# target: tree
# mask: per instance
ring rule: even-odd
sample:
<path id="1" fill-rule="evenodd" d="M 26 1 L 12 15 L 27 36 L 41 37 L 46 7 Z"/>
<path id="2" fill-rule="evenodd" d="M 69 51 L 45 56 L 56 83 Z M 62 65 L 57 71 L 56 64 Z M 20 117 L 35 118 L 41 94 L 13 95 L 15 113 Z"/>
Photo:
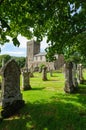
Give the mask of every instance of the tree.
<path id="1" fill-rule="evenodd" d="M 2 44 L 7 41 L 7 39 L 6 35 L 8 35 L 12 37 L 13 39 L 14 45 L 19 45 L 19 43 L 17 39 L 18 34 L 20 34 L 29 38 L 36 36 L 40 41 L 46 34 L 49 42 L 50 40 L 51 42 L 49 49 L 46 50 L 48 51 L 52 50 L 50 48 L 51 48 L 55 51 L 52 53 L 56 53 L 56 52 L 60 53 L 64 53 L 64 49 L 66 46 L 66 48 L 76 43 L 72 42 L 74 38 L 75 39 L 77 40 L 79 34 L 83 35 L 83 32 L 86 37 L 86 1 L 84 0 L 60 0 L 59 1 L 55 0 L 40 0 L 42 1 L 36 0 L 35 1 L 29 0 L 23 0 L 25 1 L 18 0 L 20 1 L 14 0 L 16 1 L 10 0 L 1 0 L 0 3 L 0 10 L 1 14 L 0 19 L 1 23 L 0 27 L 1 37 L 1 44 Z M 80 48 L 82 45 L 82 49 L 84 45 L 80 44 Z M 33 31 L 32 33 L 31 29 L 32 27 Z"/>
<path id="2" fill-rule="evenodd" d="M 1 23 L 0 27 L 1 33 L 1 44 L 2 44 L 7 41 L 7 39 L 6 35 L 12 36 L 14 45 L 18 45 L 19 47 L 19 43 L 17 39 L 18 34 L 20 34 L 27 37 L 28 38 L 35 36 L 37 37 L 37 40 L 41 41 L 44 36 L 47 36 L 47 41 L 49 45 L 50 46 L 46 49 L 47 53 L 47 59 L 48 61 L 52 61 L 56 58 L 53 56 L 57 53 L 61 54 L 65 54 L 64 55 L 66 59 L 70 59 L 72 55 L 76 55 L 77 54 L 85 58 L 86 52 L 86 47 L 85 43 L 86 39 L 86 0 L 40 0 L 42 1 L 36 0 L 23 0 L 25 1 L 18 0 L 12 1 L 14 0 L 1 0 L 0 7 L 0 15 L 1 13 L 0 19 Z M 51 41 L 51 43 L 48 42 Z"/>
<path id="3" fill-rule="evenodd" d="M 4 64 L 9 60 L 11 59 L 11 56 L 6 54 L 2 55 L 0 55 L 0 67 L 4 66 L 1 64 Z"/>
<path id="4" fill-rule="evenodd" d="M 4 64 L 11 59 L 15 59 L 15 60 L 18 64 L 20 68 L 24 67 L 25 65 L 25 61 L 26 61 L 25 57 L 16 57 L 5 54 L 4 55 L 0 55 L 0 66 L 1 68 L 3 63 Z"/>
<path id="5" fill-rule="evenodd" d="M 21 68 L 25 67 L 25 63 L 26 61 L 25 57 L 12 57 L 14 60 L 15 58 L 15 60 L 18 64 L 20 68 Z"/>

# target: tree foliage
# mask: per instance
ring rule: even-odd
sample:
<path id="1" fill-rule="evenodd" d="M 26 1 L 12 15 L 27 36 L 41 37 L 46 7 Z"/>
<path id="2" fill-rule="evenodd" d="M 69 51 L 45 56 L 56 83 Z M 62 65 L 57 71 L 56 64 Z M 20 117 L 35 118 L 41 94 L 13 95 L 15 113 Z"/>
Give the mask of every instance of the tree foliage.
<path id="1" fill-rule="evenodd" d="M 25 67 L 25 63 L 26 61 L 25 57 L 12 57 L 14 60 L 15 58 L 15 60 L 18 64 L 20 68 L 21 68 Z"/>
<path id="2" fill-rule="evenodd" d="M 11 56 L 7 54 L 3 54 L 5 55 L 0 55 L 0 69 L 2 66 L 2 64 L 6 64 L 8 60 L 9 61 L 11 59 L 15 59 L 15 60 L 18 64 L 20 68 L 21 68 L 25 66 L 26 58 L 24 57 L 17 57 Z"/>
<path id="3" fill-rule="evenodd" d="M 54 54 L 57 53 L 63 53 L 66 57 L 70 56 L 74 54 L 75 56 L 76 50 L 79 55 L 86 55 L 86 48 L 85 44 L 86 40 L 86 0 L 40 0 L 42 1 L 36 0 L 14 0 L 16 1 L 10 0 L 1 0 L 0 3 L 0 15 L 1 13 L 0 20 L 0 27 L 1 41 L 0 39 L 1 44 L 2 44 L 8 40 L 6 36 L 7 35 L 12 37 L 13 39 L 14 45 L 18 45 L 19 47 L 19 43 L 17 39 L 18 34 L 20 34 L 28 38 L 35 36 L 37 37 L 37 40 L 41 41 L 44 36 L 47 36 L 47 42 L 51 41 L 51 42 L 50 46 L 46 50 L 48 55 L 47 56 L 48 59 L 54 60 Z M 70 50 L 72 50 L 71 52 L 70 54 Z"/>
<path id="4" fill-rule="evenodd" d="M 11 59 L 11 56 L 6 54 L 2 55 L 0 55 L 0 66 L 1 68 L 3 63 L 4 64 L 9 60 Z"/>

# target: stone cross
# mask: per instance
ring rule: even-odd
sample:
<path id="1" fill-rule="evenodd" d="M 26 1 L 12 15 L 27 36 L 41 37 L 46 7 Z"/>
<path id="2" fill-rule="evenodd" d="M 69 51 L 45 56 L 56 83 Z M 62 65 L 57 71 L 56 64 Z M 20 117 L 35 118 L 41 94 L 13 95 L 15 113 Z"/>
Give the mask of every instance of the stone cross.
<path id="1" fill-rule="evenodd" d="M 13 60 L 8 61 L 2 69 L 2 105 L 3 109 L 7 110 L 6 109 L 10 111 L 11 110 L 11 106 L 16 106 L 12 109 L 13 112 L 13 109 L 16 110 L 17 110 L 18 105 L 17 107 L 18 104 L 20 106 L 18 107 L 23 106 L 21 105 L 25 102 L 22 100 L 22 95 L 20 91 L 20 69 L 15 60 L 11 59 Z M 10 112 L 10 114 L 9 113 L 4 116 L 6 116 L 12 114 L 14 113 Z M 3 111 L 2 113 L 4 113 Z M 16 105 L 13 105 L 14 104 Z"/>

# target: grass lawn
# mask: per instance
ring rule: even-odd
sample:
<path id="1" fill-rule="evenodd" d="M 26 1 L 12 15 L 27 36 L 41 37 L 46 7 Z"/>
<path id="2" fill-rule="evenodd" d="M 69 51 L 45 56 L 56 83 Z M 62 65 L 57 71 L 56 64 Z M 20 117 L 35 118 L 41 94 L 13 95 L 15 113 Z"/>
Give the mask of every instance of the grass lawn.
<path id="1" fill-rule="evenodd" d="M 52 78 L 51 76 L 50 78 L 50 74 L 48 74 L 48 81 L 42 81 L 41 74 L 42 73 L 34 73 L 34 77 L 30 79 L 30 82 L 32 89 L 33 90 L 23 91 L 22 90 L 23 98 L 25 101 L 26 105 L 15 115 L 9 118 L 3 120 L 0 124 L 0 130 L 86 130 L 86 85 L 80 85 L 77 94 L 66 94 L 63 89 L 64 87 L 64 75 L 61 73 L 54 73 Z"/>

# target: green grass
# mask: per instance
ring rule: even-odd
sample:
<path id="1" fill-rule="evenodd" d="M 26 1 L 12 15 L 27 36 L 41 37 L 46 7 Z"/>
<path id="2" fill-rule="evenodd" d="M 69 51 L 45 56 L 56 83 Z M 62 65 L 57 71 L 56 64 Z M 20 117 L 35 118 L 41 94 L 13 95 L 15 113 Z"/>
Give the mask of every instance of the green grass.
<path id="1" fill-rule="evenodd" d="M 41 74 L 39 73 L 35 73 L 33 78 L 29 79 L 31 80 L 30 85 L 31 83 L 32 90 L 26 91 L 22 91 L 23 97 L 23 98 L 25 101 L 26 105 L 21 109 L 19 113 L 9 118 L 3 120 L 1 124 L 0 125 L 0 130 L 86 130 L 86 85 L 81 85 L 79 86 L 79 90 L 77 94 L 65 94 L 63 89 L 64 87 L 64 75 L 61 73 L 54 73 L 52 78 L 49 74 L 48 72 L 48 81 L 42 81 Z"/>

